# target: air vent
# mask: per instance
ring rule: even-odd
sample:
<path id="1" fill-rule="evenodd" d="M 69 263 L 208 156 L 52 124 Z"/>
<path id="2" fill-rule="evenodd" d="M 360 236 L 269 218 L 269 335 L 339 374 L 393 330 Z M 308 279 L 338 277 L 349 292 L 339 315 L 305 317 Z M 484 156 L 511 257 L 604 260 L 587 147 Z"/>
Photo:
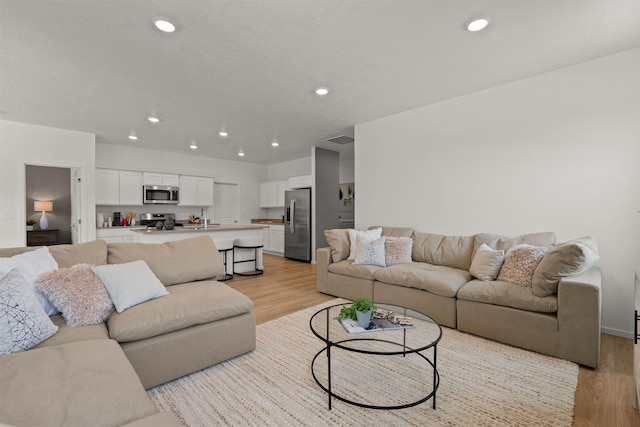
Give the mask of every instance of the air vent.
<path id="1" fill-rule="evenodd" d="M 340 136 L 334 137 L 326 140 L 326 141 L 331 142 L 342 145 L 354 142 L 354 139 L 348 136 L 342 135 Z"/>

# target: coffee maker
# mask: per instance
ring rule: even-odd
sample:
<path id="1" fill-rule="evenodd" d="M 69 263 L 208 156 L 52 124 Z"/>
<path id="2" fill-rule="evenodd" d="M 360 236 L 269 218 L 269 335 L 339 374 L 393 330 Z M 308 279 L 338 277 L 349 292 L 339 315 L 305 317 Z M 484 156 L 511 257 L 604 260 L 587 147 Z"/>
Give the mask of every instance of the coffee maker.
<path id="1" fill-rule="evenodd" d="M 121 212 L 114 212 L 113 223 L 112 225 L 115 226 L 121 226 Z"/>

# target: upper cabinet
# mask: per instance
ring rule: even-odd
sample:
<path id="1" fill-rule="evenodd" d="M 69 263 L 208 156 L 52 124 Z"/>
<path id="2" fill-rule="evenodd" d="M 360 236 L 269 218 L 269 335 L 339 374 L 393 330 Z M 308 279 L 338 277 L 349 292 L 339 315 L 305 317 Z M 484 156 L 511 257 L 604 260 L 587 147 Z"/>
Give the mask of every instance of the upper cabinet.
<path id="1" fill-rule="evenodd" d="M 179 187 L 179 182 L 180 176 L 176 174 L 166 174 L 151 172 L 143 172 L 143 185 L 157 185 L 172 186 Z"/>
<path id="2" fill-rule="evenodd" d="M 179 176 L 179 183 L 180 192 L 179 197 L 179 206 L 213 206 L 213 201 L 214 182 L 213 178 L 189 176 Z"/>
<path id="3" fill-rule="evenodd" d="M 260 184 L 260 208 L 284 207 L 284 203 L 285 191 L 289 189 L 288 180 L 281 180 L 283 181 L 264 182 Z"/>
<path id="4" fill-rule="evenodd" d="M 312 187 L 313 180 L 312 178 L 312 174 L 308 174 L 306 175 L 302 175 L 289 177 L 288 184 L 290 189 L 308 188 Z"/>
<path id="5" fill-rule="evenodd" d="M 138 172 L 101 169 L 96 169 L 95 175 L 96 193 L 96 205 L 117 205 L 142 206 L 142 173 Z"/>

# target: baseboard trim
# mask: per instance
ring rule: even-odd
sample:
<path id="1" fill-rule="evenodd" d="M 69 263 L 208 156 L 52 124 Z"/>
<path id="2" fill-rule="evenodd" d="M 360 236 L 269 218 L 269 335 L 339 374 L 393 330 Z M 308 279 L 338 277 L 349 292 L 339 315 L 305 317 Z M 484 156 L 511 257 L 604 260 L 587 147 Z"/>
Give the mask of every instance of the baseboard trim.
<path id="1" fill-rule="evenodd" d="M 601 332 L 607 334 L 621 337 L 626 338 L 633 339 L 633 332 L 631 331 L 625 331 L 613 328 L 601 327 Z"/>

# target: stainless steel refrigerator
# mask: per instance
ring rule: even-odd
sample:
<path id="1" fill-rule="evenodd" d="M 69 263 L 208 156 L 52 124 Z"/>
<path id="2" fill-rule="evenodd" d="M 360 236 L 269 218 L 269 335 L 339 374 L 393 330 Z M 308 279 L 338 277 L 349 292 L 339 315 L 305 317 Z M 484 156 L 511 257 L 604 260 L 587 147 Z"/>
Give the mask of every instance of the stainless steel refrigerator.
<path id="1" fill-rule="evenodd" d="M 311 261 L 311 189 L 302 189 L 298 190 L 290 190 L 285 192 L 285 250 L 284 254 L 286 258 L 294 259 L 309 262 Z"/>

